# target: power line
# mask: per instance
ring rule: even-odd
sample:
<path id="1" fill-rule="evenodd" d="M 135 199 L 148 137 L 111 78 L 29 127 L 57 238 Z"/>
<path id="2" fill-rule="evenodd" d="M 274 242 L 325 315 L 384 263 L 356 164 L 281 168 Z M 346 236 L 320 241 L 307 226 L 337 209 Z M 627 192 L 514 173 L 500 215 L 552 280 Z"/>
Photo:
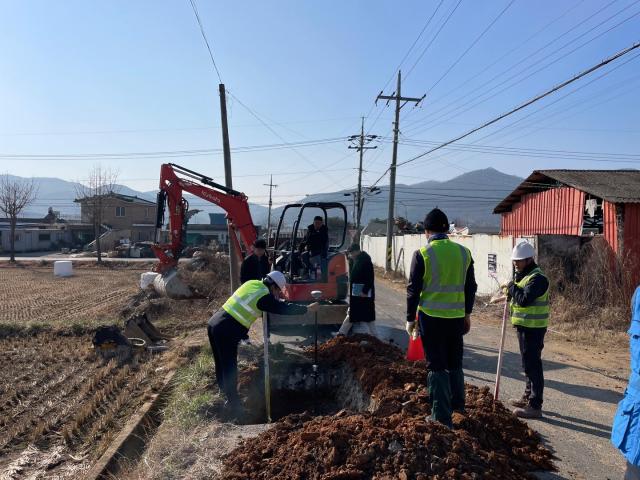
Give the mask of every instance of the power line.
<path id="1" fill-rule="evenodd" d="M 423 50 L 412 66 L 409 70 L 405 75 L 405 81 L 415 68 L 427 51 L 438 37 L 443 28 L 444 28 L 460 5 L 463 0 L 458 0 L 455 6 L 443 22 L 440 27 L 431 40 Z"/>
<path id="2" fill-rule="evenodd" d="M 215 61 L 210 44 L 208 40 L 201 21 L 197 8 L 195 4 L 195 0 L 189 0 L 191 5 L 201 32 L 202 36 L 207 48 L 211 60 L 216 73 L 219 79 L 219 83 L 221 84 L 223 83 L 220 72 Z"/>
<path id="3" fill-rule="evenodd" d="M 399 166 L 412 162 L 420 158 L 469 136 L 476 132 L 489 126 L 517 112 L 542 99 L 582 78 L 587 75 L 605 66 L 619 58 L 640 47 L 640 41 L 608 58 L 565 81 L 538 95 L 505 113 L 459 136 L 421 154 L 408 160 L 401 162 Z"/>
<path id="4" fill-rule="evenodd" d="M 190 150 L 182 150 L 139 152 L 105 153 L 56 154 L 12 154 L 6 153 L 0 154 L 0 159 L 46 160 L 68 160 L 115 159 L 144 158 L 157 158 L 191 156 L 208 155 L 222 153 L 224 149 L 194 149 Z M 236 153 L 264 151 L 293 148 L 293 146 L 298 147 L 309 147 L 343 142 L 347 138 L 338 137 L 334 138 L 318 139 L 289 143 L 243 146 L 233 148 L 232 151 Z"/>
<path id="5" fill-rule="evenodd" d="M 428 89 L 427 94 L 429 94 L 450 72 L 467 54 L 484 36 L 493 26 L 504 14 L 513 4 L 516 0 L 511 0 L 501 11 L 469 46 L 451 65 L 433 85 Z"/>
<path id="6" fill-rule="evenodd" d="M 638 15 L 640 12 L 635 13 L 566 53 L 551 61 L 509 85 L 486 97 L 479 100 L 478 97 L 485 96 L 511 81 L 565 48 L 604 24 L 629 8 L 634 4 L 630 4 L 601 22 L 597 24 L 544 57 L 538 60 L 519 71 L 511 75 L 501 82 L 493 84 L 488 90 L 478 96 L 474 96 L 459 106 L 450 108 L 456 101 L 437 109 L 429 115 L 431 119 L 424 122 L 424 118 L 409 124 L 409 130 L 414 129 L 416 125 L 422 123 L 426 127 L 430 126 L 437 122 L 449 120 L 458 116 L 493 98 L 511 88 L 521 83 L 587 45 Z M 596 14 L 593 15 L 539 49 L 532 54 L 518 62 L 510 68 L 503 71 L 461 97 L 458 99 L 461 100 L 472 95 L 491 83 L 505 73 L 511 72 L 514 68 L 535 55 L 574 29 L 586 22 Z M 433 118 L 437 113 L 446 112 L 437 117 Z M 597 13 L 607 7 L 603 7 Z"/>
<path id="7" fill-rule="evenodd" d="M 471 78 L 474 79 L 478 78 L 487 71 L 507 57 L 524 46 L 537 36 L 556 22 L 561 19 L 584 2 L 584 0 L 579 0 L 576 4 L 565 10 L 562 14 L 546 24 L 541 28 L 528 37 L 522 42 L 502 55 L 478 72 L 474 74 Z M 430 104 L 432 106 L 441 102 L 445 98 L 449 97 L 452 93 L 459 92 L 460 88 L 468 84 L 470 79 L 465 79 L 465 81 L 459 84 L 446 93 L 431 101 Z"/>
<path id="8" fill-rule="evenodd" d="M 563 88 L 585 76 L 605 66 L 619 58 L 640 47 L 639 41 L 580 73 L 523 103 L 509 111 L 491 120 L 484 123 L 478 127 L 474 128 L 459 136 L 410 159 L 400 163 L 398 166 L 405 165 L 467 137 L 478 131 L 491 125 L 517 112 Z M 373 185 L 376 185 L 386 174 L 387 170 Z"/>

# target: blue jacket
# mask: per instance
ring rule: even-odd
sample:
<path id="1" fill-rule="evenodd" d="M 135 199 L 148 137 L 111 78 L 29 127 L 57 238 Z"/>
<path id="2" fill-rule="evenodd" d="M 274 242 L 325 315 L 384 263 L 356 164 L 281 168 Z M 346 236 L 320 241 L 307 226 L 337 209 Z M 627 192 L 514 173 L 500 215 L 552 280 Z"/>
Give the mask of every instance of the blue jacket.
<path id="1" fill-rule="evenodd" d="M 614 446 L 621 451 L 630 464 L 640 465 L 640 286 L 634 293 L 631 306 L 632 312 L 631 325 L 628 331 L 630 338 L 630 367 L 631 371 L 628 385 L 623 398 L 618 407 L 612 429 L 611 440 Z"/>

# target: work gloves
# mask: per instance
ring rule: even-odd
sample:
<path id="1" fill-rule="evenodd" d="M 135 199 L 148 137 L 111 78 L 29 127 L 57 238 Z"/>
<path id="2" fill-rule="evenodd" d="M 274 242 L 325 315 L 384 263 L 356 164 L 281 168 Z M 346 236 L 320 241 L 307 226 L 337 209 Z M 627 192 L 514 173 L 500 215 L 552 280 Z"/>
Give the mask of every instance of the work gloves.
<path id="1" fill-rule="evenodd" d="M 406 322 L 406 326 L 405 328 L 410 338 L 415 338 L 419 335 L 418 334 L 417 326 L 415 321 L 408 321 Z"/>
<path id="2" fill-rule="evenodd" d="M 514 282 L 512 281 L 508 281 L 510 282 L 505 283 L 500 286 L 501 290 L 504 294 L 505 295 L 509 296 L 509 293 L 510 289 L 514 284 Z"/>

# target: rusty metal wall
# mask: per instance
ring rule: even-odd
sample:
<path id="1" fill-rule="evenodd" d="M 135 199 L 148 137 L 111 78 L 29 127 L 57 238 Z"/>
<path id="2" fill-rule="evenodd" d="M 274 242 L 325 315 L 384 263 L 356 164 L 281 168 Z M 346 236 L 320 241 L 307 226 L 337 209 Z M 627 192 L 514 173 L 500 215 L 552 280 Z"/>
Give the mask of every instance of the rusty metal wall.
<path id="1" fill-rule="evenodd" d="M 619 249 L 618 234 L 618 227 L 616 213 L 616 204 L 607 201 L 603 201 L 603 211 L 604 235 L 605 239 L 611 247 L 613 251 L 617 253 Z"/>
<path id="2" fill-rule="evenodd" d="M 521 201 L 513 205 L 512 211 L 502 214 L 501 223 L 502 228 L 501 233 L 507 235 L 520 236 L 525 235 L 548 234 L 581 235 L 582 231 L 585 193 L 570 187 L 562 187 L 526 195 L 522 197 Z"/>

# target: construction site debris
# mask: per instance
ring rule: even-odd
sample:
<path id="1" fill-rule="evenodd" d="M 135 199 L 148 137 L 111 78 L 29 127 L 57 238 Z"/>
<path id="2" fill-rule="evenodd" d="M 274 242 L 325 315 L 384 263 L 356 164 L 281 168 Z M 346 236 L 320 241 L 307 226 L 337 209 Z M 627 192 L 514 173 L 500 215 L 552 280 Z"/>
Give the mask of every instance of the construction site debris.
<path id="1" fill-rule="evenodd" d="M 245 441 L 225 458 L 222 479 L 315 479 L 322 480 L 355 479 L 514 479 L 530 478 L 530 471 L 554 469 L 551 452 L 543 446 L 539 435 L 515 417 L 499 402 L 495 403 L 488 389 L 466 385 L 467 411 L 454 413 L 452 430 L 428 418 L 431 408 L 425 382 L 427 372 L 423 362 L 407 362 L 399 349 L 371 337 L 357 335 L 350 337 L 338 337 L 322 345 L 318 351 L 322 366 L 345 364 L 351 368 L 362 389 L 372 397 L 368 412 L 341 411 L 335 415 L 314 417 L 308 413 L 285 416 L 273 428 L 252 439 Z"/>

